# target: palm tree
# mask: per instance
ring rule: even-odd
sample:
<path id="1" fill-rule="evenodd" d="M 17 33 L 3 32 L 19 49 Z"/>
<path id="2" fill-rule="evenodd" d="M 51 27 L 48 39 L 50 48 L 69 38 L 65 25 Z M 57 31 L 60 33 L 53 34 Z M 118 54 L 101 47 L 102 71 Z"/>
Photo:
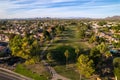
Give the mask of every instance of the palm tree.
<path id="1" fill-rule="evenodd" d="M 76 56 L 76 58 L 78 58 L 80 51 L 81 50 L 77 47 L 75 50 Z"/>
<path id="2" fill-rule="evenodd" d="M 69 51 L 67 49 L 64 53 L 64 54 L 66 58 L 66 66 L 67 68 L 67 63 L 69 56 Z"/>

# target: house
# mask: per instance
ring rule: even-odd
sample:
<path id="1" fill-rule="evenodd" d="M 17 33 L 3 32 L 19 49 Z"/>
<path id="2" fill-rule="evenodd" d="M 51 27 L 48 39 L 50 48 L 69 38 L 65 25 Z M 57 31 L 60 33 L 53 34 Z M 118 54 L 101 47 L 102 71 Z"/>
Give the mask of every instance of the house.
<path id="1" fill-rule="evenodd" d="M 8 36 L 7 36 L 4 34 L 0 34 L 0 41 L 8 42 L 9 40 Z"/>

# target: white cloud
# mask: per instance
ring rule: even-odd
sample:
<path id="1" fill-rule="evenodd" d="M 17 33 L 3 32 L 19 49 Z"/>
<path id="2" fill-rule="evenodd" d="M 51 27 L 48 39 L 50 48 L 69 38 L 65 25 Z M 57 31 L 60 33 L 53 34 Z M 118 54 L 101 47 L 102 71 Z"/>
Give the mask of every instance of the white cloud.
<path id="1" fill-rule="evenodd" d="M 52 0 L 53 4 L 55 2 L 65 2 L 76 1 L 74 0 Z"/>
<path id="2" fill-rule="evenodd" d="M 120 5 L 119 3 L 117 4 L 107 4 L 107 5 L 96 3 L 98 2 L 95 2 L 99 0 L 90 0 L 92 1 L 86 0 L 80 0 L 82 1 L 86 1 L 85 3 L 78 5 L 68 6 L 52 7 L 48 7 L 57 3 L 63 2 L 76 1 L 78 0 L 36 0 L 35 2 L 31 3 L 29 3 L 30 0 L 18 0 L 14 1 L 8 0 L 0 0 L 0 18 L 22 18 L 27 17 L 25 18 L 30 17 L 103 17 L 111 15 L 115 15 L 120 14 L 120 8 L 119 10 Z M 17 4 L 15 3 L 20 3 L 20 2 L 24 3 L 25 2 L 27 3 L 23 4 Z M 27 2 L 28 1 L 28 4 Z"/>

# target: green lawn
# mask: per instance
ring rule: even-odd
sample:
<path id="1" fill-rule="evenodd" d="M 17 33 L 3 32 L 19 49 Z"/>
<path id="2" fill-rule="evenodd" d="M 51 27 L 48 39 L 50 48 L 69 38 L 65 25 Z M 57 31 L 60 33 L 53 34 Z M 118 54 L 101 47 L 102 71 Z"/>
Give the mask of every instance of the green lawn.
<path id="1" fill-rule="evenodd" d="M 81 41 L 80 38 L 76 37 L 77 32 L 76 31 L 76 27 L 72 26 L 70 26 L 69 25 L 68 30 L 65 31 L 56 38 L 54 40 L 52 45 L 48 48 L 48 52 L 52 50 L 57 48 L 59 46 L 68 45 L 73 47 L 76 48 L 76 46 L 83 50 L 86 49 L 90 49 L 88 48 L 94 47 L 86 41 Z"/>
<path id="2" fill-rule="evenodd" d="M 76 46 L 80 48 L 81 53 L 85 53 L 88 52 L 89 48 L 91 48 L 91 44 L 89 44 L 89 43 L 85 41 L 81 41 L 80 38 L 76 37 L 77 32 L 76 31 L 76 27 L 71 27 L 73 26 L 68 27 L 68 30 L 65 31 L 56 38 L 58 39 L 55 39 L 52 45 L 48 48 L 48 52 L 51 52 L 53 49 L 53 52 L 56 53 L 58 52 L 54 52 L 54 51 L 58 51 L 60 54 L 60 52 L 64 53 L 64 46 L 65 48 L 65 49 L 69 49 L 69 50 L 74 49 Z M 80 75 L 79 74 L 79 73 L 75 71 L 77 69 L 72 67 L 68 69 L 67 70 L 65 65 L 56 65 L 54 68 L 58 74 L 59 74 L 68 78 L 72 80 L 79 80 Z M 72 65 L 75 66 L 75 63 Z M 71 53 L 76 54 L 74 52 Z M 84 80 L 86 79 L 81 79 Z M 70 47 L 70 49 L 68 48 Z M 61 60 L 62 62 L 62 59 Z"/>
<path id="3" fill-rule="evenodd" d="M 47 80 L 47 78 L 43 76 L 38 75 L 40 74 L 34 73 L 31 71 L 25 68 L 22 64 L 18 64 L 15 70 L 15 72 L 16 72 L 23 75 L 31 78 L 35 80 Z"/>
<path id="4" fill-rule="evenodd" d="M 59 74 L 70 79 L 71 80 L 79 80 L 80 76 L 78 72 L 75 72 L 75 69 L 73 68 L 66 69 L 66 66 L 64 65 L 60 65 L 62 66 L 55 66 L 54 68 L 57 72 Z M 81 79 L 84 80 L 86 79 Z"/>

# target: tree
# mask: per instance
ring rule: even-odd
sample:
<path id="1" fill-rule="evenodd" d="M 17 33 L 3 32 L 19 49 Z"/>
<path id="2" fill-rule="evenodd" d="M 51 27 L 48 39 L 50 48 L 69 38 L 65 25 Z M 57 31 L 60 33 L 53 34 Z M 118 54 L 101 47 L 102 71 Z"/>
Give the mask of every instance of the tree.
<path id="1" fill-rule="evenodd" d="M 118 57 L 117 57 L 113 60 L 114 70 L 114 75 L 115 73 L 116 80 L 120 80 L 120 58 Z"/>
<path id="2" fill-rule="evenodd" d="M 93 35 L 94 36 L 90 36 L 92 37 L 89 39 L 90 44 L 91 43 L 95 42 L 100 43 L 105 42 L 105 39 L 101 37 Z"/>
<path id="3" fill-rule="evenodd" d="M 76 58 L 78 58 L 80 51 L 81 50 L 77 47 L 75 50 L 76 56 Z"/>
<path id="4" fill-rule="evenodd" d="M 50 40 L 51 38 L 51 36 L 49 32 L 45 30 L 44 29 L 43 34 L 46 40 Z"/>
<path id="5" fill-rule="evenodd" d="M 56 33 L 57 35 L 61 33 L 62 33 L 61 28 L 59 25 L 57 26 L 56 27 Z"/>
<path id="6" fill-rule="evenodd" d="M 94 35 L 92 36 L 91 37 L 89 40 L 90 43 L 92 43 L 96 41 L 96 37 Z"/>
<path id="7" fill-rule="evenodd" d="M 12 56 L 13 54 L 14 56 L 18 54 L 18 53 L 21 49 L 22 45 L 22 40 L 20 35 L 16 35 L 12 40 L 11 38 L 9 44 L 12 52 Z"/>
<path id="8" fill-rule="evenodd" d="M 29 45 L 31 45 L 29 41 L 30 41 L 29 38 L 30 37 L 24 36 L 26 37 L 22 38 L 21 50 L 23 55 L 25 56 L 20 55 L 24 58 L 27 59 L 31 57 L 31 51 L 32 47 Z"/>
<path id="9" fill-rule="evenodd" d="M 94 63 L 95 66 L 99 65 L 97 64 L 100 63 L 101 59 L 101 55 L 102 56 L 99 50 L 95 47 L 91 49 L 90 53 L 89 57 L 90 55 L 90 59 L 92 59 Z"/>
<path id="10" fill-rule="evenodd" d="M 109 57 L 113 55 L 109 52 L 111 51 L 107 51 L 106 50 L 105 55 L 107 59 Z"/>
<path id="11" fill-rule="evenodd" d="M 97 46 L 97 48 L 100 52 L 101 53 L 105 53 L 107 50 L 107 46 L 103 41 L 101 44 Z"/>
<path id="12" fill-rule="evenodd" d="M 56 33 L 57 35 L 63 32 L 65 29 L 64 25 L 56 25 L 56 29 L 55 27 Z"/>
<path id="13" fill-rule="evenodd" d="M 39 56 L 40 55 L 39 51 L 40 53 L 40 46 L 37 40 L 34 40 L 32 43 L 32 45 L 30 45 L 31 49 L 31 55 L 34 56 Z"/>
<path id="14" fill-rule="evenodd" d="M 81 75 L 86 76 L 84 77 L 89 78 L 92 74 L 93 76 L 94 71 L 95 71 L 93 67 L 93 63 L 94 65 L 93 60 L 89 59 L 90 58 L 86 55 L 81 54 L 78 59 L 77 66 L 79 71 Z M 81 79 L 81 78 L 80 77 L 80 79 Z"/>
<path id="15" fill-rule="evenodd" d="M 47 59 L 50 61 L 54 60 L 53 59 L 52 53 L 48 53 L 47 55 Z"/>
<path id="16" fill-rule="evenodd" d="M 70 54 L 68 50 L 67 49 L 64 53 L 64 54 L 66 58 L 66 64 L 67 66 L 67 62 L 70 55 L 68 54 Z"/>
<path id="17" fill-rule="evenodd" d="M 78 31 L 78 37 L 82 39 L 83 38 L 85 37 L 85 30 L 81 29 Z"/>
<path id="18" fill-rule="evenodd" d="M 51 27 L 51 31 L 52 29 L 51 33 L 53 37 L 57 34 L 56 33 L 55 27 Z"/>

